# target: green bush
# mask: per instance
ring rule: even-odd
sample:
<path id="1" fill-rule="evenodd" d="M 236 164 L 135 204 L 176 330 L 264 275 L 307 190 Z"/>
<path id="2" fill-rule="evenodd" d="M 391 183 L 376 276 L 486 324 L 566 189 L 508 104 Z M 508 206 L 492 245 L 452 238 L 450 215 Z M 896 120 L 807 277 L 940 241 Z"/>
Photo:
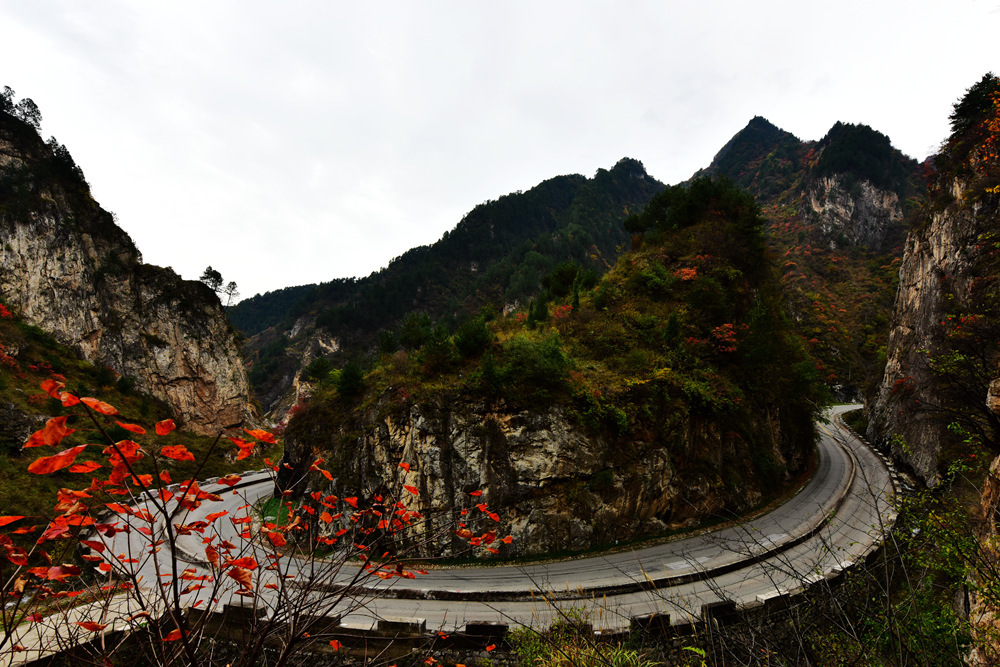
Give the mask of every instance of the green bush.
<path id="1" fill-rule="evenodd" d="M 364 373 L 358 364 L 350 360 L 340 372 L 336 385 L 340 397 L 345 400 L 350 400 L 360 395 L 364 389 Z"/>
<path id="2" fill-rule="evenodd" d="M 428 373 L 436 373 L 446 369 L 454 359 L 456 350 L 447 331 L 443 325 L 439 324 L 433 330 L 421 350 L 420 356 Z"/>
<path id="3" fill-rule="evenodd" d="M 321 381 L 326 378 L 333 369 L 333 365 L 331 361 L 325 357 L 320 356 L 315 359 L 306 366 L 303 373 L 306 379 L 314 381 Z"/>
<path id="4" fill-rule="evenodd" d="M 560 338 L 556 333 L 541 340 L 537 340 L 524 336 L 517 336 L 506 343 L 504 347 L 504 363 L 502 378 L 509 389 L 513 389 L 520 395 L 544 395 L 563 386 L 568 372 L 569 362 L 562 349 Z"/>
<path id="5" fill-rule="evenodd" d="M 493 334 L 487 326 L 485 318 L 481 316 L 464 322 L 458 329 L 454 337 L 454 345 L 460 355 L 464 358 L 477 357 L 487 350 L 493 341 Z"/>
<path id="6" fill-rule="evenodd" d="M 432 333 L 432 322 L 430 316 L 422 312 L 411 312 L 406 315 L 401 324 L 398 338 L 401 345 L 406 348 L 413 349 L 418 349 L 424 345 L 429 339 Z"/>

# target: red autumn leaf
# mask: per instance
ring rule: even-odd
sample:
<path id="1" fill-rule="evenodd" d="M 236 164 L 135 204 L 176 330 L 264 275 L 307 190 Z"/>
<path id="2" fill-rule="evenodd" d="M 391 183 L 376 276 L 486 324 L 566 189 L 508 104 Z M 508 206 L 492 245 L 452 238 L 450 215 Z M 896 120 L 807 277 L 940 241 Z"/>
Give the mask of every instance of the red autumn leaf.
<path id="1" fill-rule="evenodd" d="M 107 403 L 91 397 L 83 397 L 79 400 L 94 411 L 104 415 L 111 416 L 119 414 L 116 408 Z"/>
<path id="2" fill-rule="evenodd" d="M 338 651 L 341 649 L 342 645 L 341 641 L 335 640 L 331 640 L 329 643 L 332 648 L 334 651 Z"/>
<path id="3" fill-rule="evenodd" d="M 91 548 L 99 553 L 103 553 L 106 547 L 104 543 L 96 540 L 88 540 L 84 539 L 86 540 L 81 540 L 81 544 Z"/>
<path id="4" fill-rule="evenodd" d="M 174 629 L 163 638 L 164 642 L 172 641 L 176 641 L 182 637 L 182 629 Z"/>
<path id="5" fill-rule="evenodd" d="M 487 646 L 486 645 L 485 649 L 488 653 L 489 652 L 493 651 L 496 647 L 496 645 L 495 644 L 491 644 Z"/>
<path id="6" fill-rule="evenodd" d="M 61 390 L 65 388 L 65 383 L 51 378 L 41 382 L 41 389 L 51 396 L 53 398 L 59 400 Z"/>
<path id="7" fill-rule="evenodd" d="M 242 460 L 249 457 L 253 452 L 254 448 L 256 447 L 256 443 L 246 441 L 240 438 L 226 436 L 239 448 L 239 452 L 236 458 L 238 460 Z"/>
<path id="8" fill-rule="evenodd" d="M 68 539 L 72 537 L 72 533 L 66 525 L 60 525 L 53 522 L 45 529 L 42 534 L 36 541 L 37 544 L 41 544 L 47 541 L 51 540 Z"/>
<path id="9" fill-rule="evenodd" d="M 267 431 L 259 429 L 247 430 L 249 429 L 243 429 L 247 434 L 263 442 L 270 444 L 276 444 L 276 440 L 274 435 Z"/>
<path id="10" fill-rule="evenodd" d="M 235 487 L 242 479 L 241 475 L 233 474 L 230 474 L 218 479 L 218 483 L 231 487 Z"/>
<path id="11" fill-rule="evenodd" d="M 474 491 L 469 493 L 470 496 L 477 497 L 482 495 L 484 491 L 480 490 L 476 490 Z"/>
<path id="12" fill-rule="evenodd" d="M 359 507 L 358 506 L 358 498 L 356 497 L 346 497 L 348 498 L 343 498 L 343 501 L 355 508 Z"/>
<path id="13" fill-rule="evenodd" d="M 159 477 L 162 483 L 167 484 L 167 485 L 171 484 L 171 477 L 169 471 L 164 470 L 159 473 Z"/>
<path id="14" fill-rule="evenodd" d="M 211 545 L 207 545 L 205 548 L 206 557 L 208 561 L 213 567 L 218 568 L 220 564 L 218 551 Z"/>
<path id="15" fill-rule="evenodd" d="M 413 486 L 409 485 L 404 485 L 403 488 L 414 495 L 419 495 L 419 489 Z"/>
<path id="16" fill-rule="evenodd" d="M 287 542 L 286 538 L 280 533 L 272 532 L 268 532 L 266 535 L 269 540 L 274 547 L 278 548 L 286 546 Z"/>
<path id="17" fill-rule="evenodd" d="M 482 512 L 486 512 L 488 507 L 489 506 L 485 503 L 481 503 L 476 505 L 477 508 Z"/>
<path id="18" fill-rule="evenodd" d="M 147 431 L 143 427 L 135 424 L 125 423 L 118 421 L 114 422 L 120 427 L 128 431 L 141 435 L 145 435 Z"/>
<path id="19" fill-rule="evenodd" d="M 492 512 L 488 513 L 489 518 L 497 522 L 499 522 L 500 518 L 498 514 L 496 513 Z"/>
<path id="20" fill-rule="evenodd" d="M 13 564 L 20 567 L 27 567 L 28 563 L 28 553 L 23 547 L 9 546 L 7 548 L 7 559 Z M 23 578 L 19 578 L 18 581 L 21 588 L 23 589 Z"/>
<path id="21" fill-rule="evenodd" d="M 35 526 L 22 527 L 15 530 L 10 534 L 28 534 L 36 531 L 38 527 L 36 524 Z"/>
<path id="22" fill-rule="evenodd" d="M 509 535 L 499 540 L 502 542 L 506 544 L 511 544 L 513 539 L 511 535 Z"/>
<path id="23" fill-rule="evenodd" d="M 28 441 L 24 444 L 24 448 L 34 447 L 48 445 L 54 446 L 59 444 L 63 438 L 76 431 L 66 427 L 66 422 L 69 416 L 53 417 L 47 421 L 45 427 L 31 435 Z"/>
<path id="24" fill-rule="evenodd" d="M 165 446 L 160 450 L 160 454 L 168 458 L 181 461 L 196 461 L 195 456 L 183 445 L 176 445 L 174 446 Z"/>
<path id="25" fill-rule="evenodd" d="M 245 589 L 252 589 L 252 574 L 250 571 L 240 567 L 233 567 L 225 573 L 236 581 Z"/>
<path id="26" fill-rule="evenodd" d="M 24 616 L 25 620 L 32 622 L 40 622 L 43 618 L 40 613 L 34 613 Z"/>
<path id="27" fill-rule="evenodd" d="M 84 526 L 93 525 L 95 521 L 94 517 L 79 515 L 62 515 L 54 518 L 52 522 L 54 525 L 65 526 Z"/>
<path id="28" fill-rule="evenodd" d="M 89 631 L 96 632 L 103 630 L 108 624 L 102 624 L 90 621 L 84 621 L 82 622 L 75 622 L 75 624 Z"/>
<path id="29" fill-rule="evenodd" d="M 140 474 L 138 475 L 131 475 L 131 481 L 134 486 L 138 486 L 144 488 L 144 489 L 152 487 L 152 479 L 153 479 L 151 474 Z"/>
<path id="30" fill-rule="evenodd" d="M 39 567 L 31 568 L 29 572 L 41 578 L 52 581 L 63 581 L 69 577 L 81 574 L 81 569 L 77 566 L 66 564 L 48 567 Z"/>
<path id="31" fill-rule="evenodd" d="M 130 515 L 134 512 L 128 507 L 117 503 L 106 503 L 106 507 L 116 513 L 121 514 L 126 514 Z"/>
<path id="32" fill-rule="evenodd" d="M 236 567 L 251 570 L 258 568 L 258 564 L 255 558 L 247 556 L 231 560 L 226 562 L 226 567 Z"/>
<path id="33" fill-rule="evenodd" d="M 228 511 L 224 510 L 222 511 L 208 514 L 205 518 L 205 521 L 210 523 L 228 514 Z"/>
<path id="34" fill-rule="evenodd" d="M 84 449 L 88 445 L 79 445 L 52 456 L 40 458 L 31 463 L 28 467 L 28 471 L 37 474 L 49 474 L 55 471 L 72 465 L 76 458 Z"/>
<path id="35" fill-rule="evenodd" d="M 24 515 L 18 516 L 10 515 L 12 516 L 0 516 L 0 526 L 5 526 L 12 523 L 24 518 Z"/>
<path id="36" fill-rule="evenodd" d="M 166 419 L 155 423 L 155 431 L 158 436 L 165 436 L 174 430 L 177 427 L 172 419 Z"/>
<path id="37" fill-rule="evenodd" d="M 332 523 L 333 519 L 329 512 L 325 511 L 321 513 L 320 518 L 323 522 L 328 524 Z"/>
<path id="38" fill-rule="evenodd" d="M 412 469 L 410 464 L 405 462 L 401 462 L 398 467 L 402 468 L 404 471 L 408 472 Z"/>
<path id="39" fill-rule="evenodd" d="M 102 467 L 101 465 L 95 461 L 89 461 L 71 466 L 68 470 L 68 472 L 75 473 L 90 473 Z"/>

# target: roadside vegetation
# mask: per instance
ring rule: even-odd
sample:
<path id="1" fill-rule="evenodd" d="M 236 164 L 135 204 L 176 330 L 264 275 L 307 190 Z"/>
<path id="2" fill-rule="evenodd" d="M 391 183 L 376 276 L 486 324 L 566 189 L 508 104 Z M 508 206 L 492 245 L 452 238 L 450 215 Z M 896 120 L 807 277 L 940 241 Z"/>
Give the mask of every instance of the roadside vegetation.
<path id="1" fill-rule="evenodd" d="M 76 420 L 61 403 L 40 389 L 41 382 L 50 378 L 60 378 L 71 391 L 81 396 L 96 395 L 117 406 L 132 418 L 148 423 L 175 418 L 170 408 L 160 400 L 136 390 L 134 378 L 119 376 L 112 369 L 84 361 L 76 351 L 61 344 L 41 329 L 25 323 L 10 309 L 0 302 L 0 474 L 4 478 L 0 488 L 0 505 L 6 513 L 43 516 L 49 510 L 58 490 L 81 482 L 80 475 L 64 471 L 44 478 L 26 471 L 34 457 L 22 448 L 31 433 L 44 426 L 46 419 L 66 415 L 71 425 Z M 198 465 L 188 461 L 173 461 L 170 470 L 179 479 L 191 476 L 197 470 L 202 477 L 216 477 L 246 469 L 244 464 L 224 455 L 204 456 L 215 438 L 180 431 L 174 439 L 197 455 Z M 129 433 L 109 417 L 105 422 L 110 436 L 118 440 L 129 439 Z M 75 434 L 67 437 L 66 444 L 72 446 L 87 444 L 85 438 Z M 87 450 L 79 458 L 80 462 L 96 460 L 98 455 Z M 273 448 L 268 454 L 276 459 L 281 457 L 280 448 Z"/>

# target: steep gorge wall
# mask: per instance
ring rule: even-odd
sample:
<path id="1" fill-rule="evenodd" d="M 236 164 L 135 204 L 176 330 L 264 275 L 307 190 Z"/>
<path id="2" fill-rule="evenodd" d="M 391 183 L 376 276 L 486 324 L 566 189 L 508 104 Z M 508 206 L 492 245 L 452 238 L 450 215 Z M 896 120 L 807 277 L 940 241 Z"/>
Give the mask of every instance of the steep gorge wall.
<path id="1" fill-rule="evenodd" d="M 996 227 L 1000 217 L 995 200 L 991 202 L 969 191 L 968 181 L 956 177 L 951 183 L 951 202 L 940 211 L 930 214 L 926 226 L 911 232 L 907 238 L 887 349 L 887 361 L 883 377 L 869 406 L 869 438 L 889 444 L 896 459 L 908 465 L 923 482 L 932 486 L 940 481 L 939 461 L 947 423 L 947 411 L 967 406 L 952 405 L 956 396 L 943 393 L 947 389 L 953 394 L 957 389 L 942 387 L 942 377 L 932 369 L 933 360 L 953 350 L 948 340 L 951 325 L 948 315 L 964 312 L 963 305 L 979 275 L 976 267 L 986 249 L 980 242 L 980 234 Z M 966 400 L 981 404 L 984 391 L 974 389 Z"/>
<path id="2" fill-rule="evenodd" d="M 245 418 L 249 404 L 249 387 L 236 339 L 216 295 L 202 283 L 183 280 L 171 270 L 144 264 L 132 241 L 92 199 L 79 171 L 53 160 L 53 152 L 26 124 L 0 113 L 0 297 L 30 323 L 48 331 L 59 340 L 78 349 L 86 359 L 134 379 L 136 388 L 168 402 L 182 422 L 198 432 L 211 432 Z"/>
<path id="3" fill-rule="evenodd" d="M 451 532 L 458 521 L 471 521 L 458 513 L 482 501 L 501 516 L 499 525 L 485 520 L 484 526 L 513 536 L 513 549 L 520 554 L 551 553 L 613 544 L 748 511 L 774 490 L 753 471 L 753 448 L 736 433 L 722 432 L 713 422 L 692 418 L 680 422 L 669 442 L 622 441 L 611 436 L 594 434 L 579 426 L 558 406 L 536 412 L 495 410 L 481 405 L 415 406 L 388 415 L 376 408 L 369 411 L 351 434 L 335 430 L 317 414 L 293 421 L 285 437 L 285 466 L 279 472 L 279 484 L 286 486 L 301 478 L 299 492 L 306 492 L 304 475 L 317 457 L 334 477 L 329 484 L 319 478 L 324 493 L 372 495 L 407 484 L 418 488 L 421 494 L 409 501 L 433 519 L 423 530 L 427 553 L 450 554 L 464 545 Z M 761 419 L 753 428 L 768 441 L 771 459 L 790 470 L 802 469 L 806 452 L 780 452 L 781 433 L 776 420 Z M 482 496 L 468 495 L 480 489 Z"/>

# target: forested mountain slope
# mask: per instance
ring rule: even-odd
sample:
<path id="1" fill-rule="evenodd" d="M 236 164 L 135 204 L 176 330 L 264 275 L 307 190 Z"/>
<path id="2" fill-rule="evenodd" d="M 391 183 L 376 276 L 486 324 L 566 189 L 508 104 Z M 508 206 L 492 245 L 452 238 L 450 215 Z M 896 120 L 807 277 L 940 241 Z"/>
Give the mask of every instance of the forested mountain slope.
<path id="1" fill-rule="evenodd" d="M 255 390 L 267 410 L 296 388 L 301 369 L 317 358 L 340 353 L 333 365 L 343 365 L 344 359 L 398 344 L 402 321 L 407 314 L 418 313 L 452 333 L 461 322 L 488 306 L 497 312 L 526 303 L 543 290 L 567 290 L 566 280 L 592 284 L 615 260 L 620 249 L 629 239 L 620 222 L 630 213 L 640 209 L 664 186 L 648 175 L 640 162 L 625 158 L 609 170 L 601 169 L 590 179 L 579 175 L 554 177 L 525 192 L 513 193 L 477 206 L 435 244 L 413 249 L 396 258 L 384 269 L 365 278 L 339 279 L 310 288 L 294 288 L 298 300 L 279 318 L 272 312 L 244 325 L 247 332 L 255 334 L 246 348 Z M 288 303 L 284 294 L 258 296 L 240 303 L 230 311 L 234 322 L 247 322 L 251 313 L 266 301 Z M 269 330 L 260 330 L 263 324 L 281 320 Z"/>
<path id="2" fill-rule="evenodd" d="M 881 371 L 891 305 L 895 292 L 899 258 L 908 222 L 922 199 L 923 174 L 918 164 L 892 147 L 888 137 L 864 125 L 836 123 L 820 141 L 802 141 L 758 116 L 728 142 L 702 174 L 725 175 L 755 195 L 767 220 L 766 236 L 780 267 L 786 306 L 803 338 L 808 341 L 825 379 L 845 399 L 860 399 L 862 391 L 876 382 Z"/>
<path id="3" fill-rule="evenodd" d="M 579 288 L 516 313 L 469 321 L 453 335 L 432 331 L 422 342 L 382 354 L 367 375 L 353 366 L 324 376 L 312 398 L 297 410 L 286 430 L 286 459 L 279 473 L 300 490 L 349 487 L 374 495 L 382 488 L 403 482 L 421 490 L 417 500 L 439 511 L 468 504 L 468 492 L 482 489 L 482 501 L 500 516 L 499 534 L 511 534 L 516 552 L 533 553 L 586 548 L 693 525 L 728 514 L 740 514 L 770 499 L 808 466 L 813 442 L 812 416 L 822 401 L 822 385 L 811 360 L 783 318 L 779 282 L 766 252 L 762 219 L 752 199 L 725 180 L 701 179 L 686 188 L 673 186 L 654 198 L 647 211 L 665 209 L 683 212 L 664 221 L 645 214 L 631 219 L 640 230 L 634 245 L 593 288 Z M 321 457 L 333 480 L 310 479 L 309 466 Z M 450 553 L 455 546 L 448 538 L 425 547 L 435 553 Z"/>

